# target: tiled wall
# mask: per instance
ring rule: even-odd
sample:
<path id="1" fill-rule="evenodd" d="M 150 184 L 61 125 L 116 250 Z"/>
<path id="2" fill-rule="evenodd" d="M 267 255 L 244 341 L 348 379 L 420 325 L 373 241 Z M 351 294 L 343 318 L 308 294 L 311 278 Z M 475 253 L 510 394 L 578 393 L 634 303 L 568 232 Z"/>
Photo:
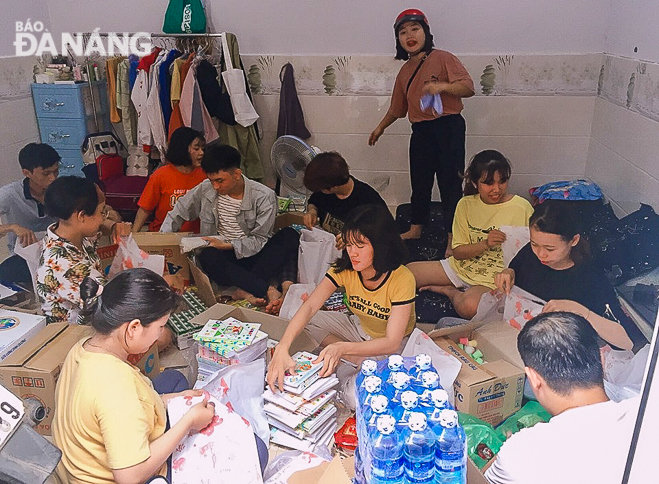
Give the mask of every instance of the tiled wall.
<path id="1" fill-rule="evenodd" d="M 32 80 L 32 71 L 35 60 L 30 57 L 14 57 L 10 58 L 0 58 L 0 185 L 22 178 L 22 174 L 18 162 L 18 153 L 25 144 L 39 140 L 38 128 L 30 91 L 30 84 Z"/>
<path id="2" fill-rule="evenodd" d="M 475 82 L 478 95 L 465 101 L 464 115 L 467 121 L 467 158 L 486 148 L 498 149 L 512 161 L 514 174 L 510 184 L 514 193 L 527 194 L 528 188 L 554 180 L 584 176 L 590 138 L 592 117 L 603 56 L 599 54 L 578 55 L 460 56 Z M 309 143 L 323 150 L 336 150 L 343 154 L 355 175 L 377 187 L 388 185 L 382 192 L 390 207 L 409 201 L 410 193 L 408 159 L 410 124 L 405 118 L 393 124 L 374 147 L 367 146 L 368 136 L 386 112 L 396 74 L 402 63 L 387 57 L 373 56 L 345 57 L 245 56 L 243 60 L 255 98 L 256 109 L 261 116 L 260 125 L 264 133 L 262 156 L 265 165 L 269 165 L 269 150 L 275 139 L 279 106 L 279 70 L 284 63 L 291 62 L 295 68 L 296 84 L 309 130 L 313 133 Z"/>
<path id="3" fill-rule="evenodd" d="M 604 63 L 604 69 L 594 109 L 592 136 L 587 159 L 585 174 L 601 186 L 619 215 L 627 214 L 639 208 L 639 202 L 648 203 L 659 211 L 659 64 L 650 63 L 616 56 L 606 55 Z"/>

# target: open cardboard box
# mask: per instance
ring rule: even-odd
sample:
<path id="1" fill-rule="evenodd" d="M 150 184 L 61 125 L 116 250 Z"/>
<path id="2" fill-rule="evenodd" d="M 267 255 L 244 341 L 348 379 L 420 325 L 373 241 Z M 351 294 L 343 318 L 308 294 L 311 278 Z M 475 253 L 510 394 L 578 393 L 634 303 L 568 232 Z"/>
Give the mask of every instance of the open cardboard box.
<path id="1" fill-rule="evenodd" d="M 229 317 L 233 317 L 243 322 L 249 322 L 261 324 L 260 330 L 268 334 L 270 339 L 280 341 L 288 325 L 288 321 L 273 315 L 244 308 L 237 308 L 233 306 L 222 304 L 216 304 L 207 310 L 193 318 L 191 322 L 201 327 L 210 319 L 216 319 L 221 320 Z M 290 350 L 292 354 L 299 351 L 310 351 L 314 350 L 316 346 L 306 333 L 302 332 L 295 340 L 292 345 Z"/>
<path id="2" fill-rule="evenodd" d="M 91 334 L 91 330 L 88 326 L 70 325 L 66 323 L 54 323 L 47 326 L 0 363 L 0 384 L 21 398 L 35 397 L 43 405 L 46 412 L 46 418 L 35 428 L 41 435 L 51 435 L 51 426 L 55 401 L 55 386 L 61 371 L 62 365 L 70 349 L 82 338 Z"/>
<path id="3" fill-rule="evenodd" d="M 455 403 L 457 410 L 477 417 L 493 425 L 497 425 L 521 408 L 525 378 L 524 367 L 518 352 L 516 343 L 518 331 L 503 321 L 491 323 L 470 323 L 456 327 L 433 331 L 429 335 L 437 345 L 461 361 L 462 367 L 454 383 Z M 483 353 L 487 363 L 479 365 L 456 344 L 462 336 L 477 341 L 478 347 Z"/>

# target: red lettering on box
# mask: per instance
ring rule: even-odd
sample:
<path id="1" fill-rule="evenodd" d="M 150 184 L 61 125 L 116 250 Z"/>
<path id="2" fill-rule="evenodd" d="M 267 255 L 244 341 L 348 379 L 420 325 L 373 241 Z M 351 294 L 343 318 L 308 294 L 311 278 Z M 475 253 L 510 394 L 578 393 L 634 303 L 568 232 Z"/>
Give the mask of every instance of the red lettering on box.
<path id="1" fill-rule="evenodd" d="M 22 382 L 22 378 L 17 376 L 12 376 L 11 381 L 12 379 L 12 384 L 15 386 L 23 386 Z"/>
<path id="2" fill-rule="evenodd" d="M 23 377 L 23 385 L 26 387 L 33 387 L 33 379 L 29 377 Z"/>

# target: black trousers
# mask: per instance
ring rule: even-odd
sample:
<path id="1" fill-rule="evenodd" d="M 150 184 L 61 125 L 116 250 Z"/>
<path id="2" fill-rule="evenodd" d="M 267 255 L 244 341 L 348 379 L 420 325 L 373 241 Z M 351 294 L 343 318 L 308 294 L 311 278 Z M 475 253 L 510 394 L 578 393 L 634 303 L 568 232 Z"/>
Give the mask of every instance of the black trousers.
<path id="1" fill-rule="evenodd" d="M 203 249 L 199 255 L 199 261 L 202 268 L 209 278 L 220 285 L 229 286 L 236 286 L 260 298 L 265 298 L 268 288 L 273 281 L 280 282 L 284 280 L 295 282 L 300 234 L 295 229 L 288 227 L 277 232 L 265 245 L 260 252 L 253 256 L 240 259 L 236 258 L 234 251 L 230 250 L 221 250 L 210 247 Z"/>
<path id="2" fill-rule="evenodd" d="M 464 169 L 465 153 L 465 139 L 466 127 L 464 118 L 459 114 L 440 117 L 431 121 L 413 123 L 409 149 L 411 185 L 412 189 L 411 204 L 411 223 L 424 225 L 428 219 L 432 194 L 435 177 L 440 191 L 443 210 L 445 230 L 452 233 L 452 226 L 455 209 L 462 195 L 462 181 L 461 174 Z"/>

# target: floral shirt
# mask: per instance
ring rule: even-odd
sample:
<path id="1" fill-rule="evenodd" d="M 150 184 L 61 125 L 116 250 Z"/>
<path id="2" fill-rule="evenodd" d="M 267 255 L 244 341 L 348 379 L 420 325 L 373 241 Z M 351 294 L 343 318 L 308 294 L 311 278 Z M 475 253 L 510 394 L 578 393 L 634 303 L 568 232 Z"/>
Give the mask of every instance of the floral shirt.
<path id="1" fill-rule="evenodd" d="M 42 303 L 41 307 L 47 318 L 47 323 L 64 322 L 79 324 L 79 314 L 82 307 L 82 300 L 80 294 L 80 285 L 86 276 L 92 277 L 101 284 L 105 284 L 106 280 L 101 271 L 100 258 L 96 252 L 97 240 L 90 238 L 82 238 L 83 251 L 71 243 L 53 232 L 55 225 L 51 225 L 47 230 L 47 234 L 43 241 L 43 247 L 37 271 L 37 291 Z"/>

